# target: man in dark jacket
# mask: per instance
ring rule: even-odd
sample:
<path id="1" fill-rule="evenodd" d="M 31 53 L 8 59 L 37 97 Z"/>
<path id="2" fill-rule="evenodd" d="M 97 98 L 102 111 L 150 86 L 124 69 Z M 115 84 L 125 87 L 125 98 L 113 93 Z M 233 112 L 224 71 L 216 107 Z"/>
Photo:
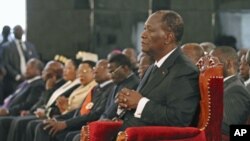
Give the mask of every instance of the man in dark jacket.
<path id="1" fill-rule="evenodd" d="M 42 62 L 36 59 L 32 59 L 28 62 L 25 75 L 26 79 L 24 82 L 19 85 L 15 92 L 5 99 L 4 105 L 0 108 L 0 119 L 0 140 L 6 140 L 6 136 L 8 133 L 10 123 L 14 117 L 20 115 L 21 111 L 24 110 L 29 110 L 38 100 L 44 90 L 44 83 L 42 79 L 41 78 L 41 74 L 43 67 L 43 66 Z"/>

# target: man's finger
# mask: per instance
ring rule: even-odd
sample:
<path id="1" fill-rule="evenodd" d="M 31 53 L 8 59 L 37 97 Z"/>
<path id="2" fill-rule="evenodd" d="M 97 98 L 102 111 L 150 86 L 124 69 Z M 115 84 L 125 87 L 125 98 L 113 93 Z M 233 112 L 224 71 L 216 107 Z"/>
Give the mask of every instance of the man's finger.
<path id="1" fill-rule="evenodd" d="M 53 138 L 58 131 L 58 129 L 54 129 L 54 131 L 52 132 L 52 136 Z"/>
<path id="2" fill-rule="evenodd" d="M 123 103 L 119 103 L 120 106 L 124 108 L 127 108 L 129 106 L 127 104 Z"/>
<path id="3" fill-rule="evenodd" d="M 44 124 L 46 125 L 42 128 L 45 130 L 46 130 L 52 126 L 53 125 L 48 124 Z"/>

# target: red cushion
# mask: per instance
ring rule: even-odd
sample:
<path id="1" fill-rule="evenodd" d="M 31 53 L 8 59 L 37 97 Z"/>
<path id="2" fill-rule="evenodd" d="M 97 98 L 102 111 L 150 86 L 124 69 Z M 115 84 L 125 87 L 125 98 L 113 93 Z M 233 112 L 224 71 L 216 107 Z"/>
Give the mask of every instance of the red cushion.
<path id="1" fill-rule="evenodd" d="M 117 135 L 122 124 L 122 122 L 106 121 L 95 121 L 97 122 L 92 122 L 88 124 L 89 128 L 89 132 L 90 134 L 89 136 L 91 141 L 110 141 L 114 139 Z"/>
<path id="2" fill-rule="evenodd" d="M 165 140 L 180 140 L 193 138 L 197 136 L 200 136 L 198 140 L 205 140 L 205 136 L 204 132 L 199 130 L 199 129 L 191 127 L 169 127 L 154 126 L 150 126 L 146 127 L 131 127 L 125 130 L 128 136 L 128 141 L 146 141 Z"/>

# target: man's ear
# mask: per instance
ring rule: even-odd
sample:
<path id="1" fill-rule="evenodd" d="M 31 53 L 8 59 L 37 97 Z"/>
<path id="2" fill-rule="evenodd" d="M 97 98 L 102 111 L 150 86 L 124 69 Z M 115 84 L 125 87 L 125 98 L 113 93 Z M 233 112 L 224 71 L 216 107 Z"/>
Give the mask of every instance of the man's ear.
<path id="1" fill-rule="evenodd" d="M 124 65 L 123 67 L 125 72 L 127 72 L 131 69 L 126 65 Z"/>
<path id="2" fill-rule="evenodd" d="M 165 42 L 164 43 L 165 45 L 173 42 L 174 40 L 175 42 L 175 37 L 173 33 L 171 32 L 166 32 L 165 35 Z"/>
<path id="3" fill-rule="evenodd" d="M 228 72 L 230 69 L 231 71 L 234 66 L 234 61 L 228 59 L 226 62 L 226 65 Z"/>

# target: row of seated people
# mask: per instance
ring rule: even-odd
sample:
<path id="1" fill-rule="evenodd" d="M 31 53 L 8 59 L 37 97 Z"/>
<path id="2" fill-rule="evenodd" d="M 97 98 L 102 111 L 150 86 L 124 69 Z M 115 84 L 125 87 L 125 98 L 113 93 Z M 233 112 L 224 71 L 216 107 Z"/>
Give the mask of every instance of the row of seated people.
<path id="1" fill-rule="evenodd" d="M 40 85 L 41 89 L 39 92 L 36 85 L 34 89 L 29 87 L 27 89 L 21 88 L 23 92 L 19 92 L 19 88 L 13 95 L 10 96 L 10 103 L 20 99 L 18 96 L 24 96 L 21 102 L 13 104 L 17 108 L 15 113 L 11 111 L 15 108 L 9 105 L 7 100 L 1 109 L 0 127 L 1 129 L 1 140 L 33 140 L 34 133 L 28 134 L 22 134 L 23 128 L 24 130 L 27 126 L 28 132 L 33 132 L 32 128 L 28 127 L 28 122 L 32 121 L 38 124 L 45 118 L 49 117 L 53 118 L 62 116 L 62 117 L 70 120 L 66 122 L 69 127 L 81 128 L 81 125 L 93 120 L 97 120 L 100 116 L 104 119 L 112 119 L 112 117 L 116 112 L 116 105 L 114 105 L 114 99 L 116 92 L 117 92 L 124 87 L 135 89 L 139 82 L 138 77 L 132 72 L 130 60 L 123 54 L 115 55 L 108 61 L 106 60 L 100 60 L 96 66 L 90 61 L 81 61 L 76 74 L 77 63 L 76 60 L 71 60 L 67 61 L 64 68 L 60 63 L 53 61 L 47 63 L 42 73 L 42 77 L 45 83 L 45 90 L 43 93 L 44 87 L 43 82 L 40 76 L 41 70 L 37 72 L 37 66 L 33 65 L 31 69 L 30 65 L 37 61 L 41 65 L 40 61 L 36 59 L 31 59 L 28 64 L 27 71 L 27 76 L 29 73 L 28 69 L 33 70 L 41 83 Z M 27 103 L 25 99 L 30 99 L 34 101 L 25 107 L 21 107 L 22 104 Z M 89 115 L 82 119 L 81 115 Z M 104 112 L 105 104 L 108 110 Z M 39 101 L 35 104 L 39 97 L 41 97 Z M 16 97 L 12 96 L 14 95 L 19 95 Z M 35 98 L 27 98 L 32 96 Z M 22 117 L 15 117 L 20 115 Z M 29 84 L 33 86 L 33 83 Z M 106 93 L 101 95 L 100 93 Z M 91 112 L 88 110 L 92 109 Z"/>
<path id="2" fill-rule="evenodd" d="M 152 125 L 173 126 L 197 126 L 199 113 L 200 92 L 199 87 L 199 72 L 195 64 L 186 58 L 178 46 L 178 42 L 180 39 L 175 36 L 169 36 L 168 43 L 164 43 L 165 48 L 160 49 L 145 45 L 152 25 L 157 27 L 154 28 L 166 29 L 156 24 L 163 15 L 171 17 L 179 21 L 177 26 L 181 29 L 182 21 L 177 13 L 170 11 L 162 11 L 152 15 L 147 21 L 145 30 L 142 35 L 143 43 L 142 50 L 153 58 L 157 62 L 153 65 L 149 66 L 145 74 L 141 74 L 141 82 L 132 71 L 131 62 L 126 56 L 119 54 L 112 56 L 108 60 L 99 60 L 94 69 L 94 64 L 87 61 L 81 63 L 78 68 L 77 75 L 70 71 L 76 71 L 77 66 L 74 60 L 66 62 L 64 70 L 64 80 L 67 72 L 75 77 L 66 82 L 59 84 L 61 79 L 63 66 L 56 62 L 48 62 L 42 73 L 42 77 L 45 83 L 40 91 L 34 90 L 27 95 L 34 97 L 34 93 L 42 96 L 38 102 L 32 102 L 22 107 L 23 103 L 29 103 L 27 102 L 18 103 L 13 106 L 6 101 L 1 109 L 0 128 L 1 140 L 6 140 L 10 141 L 19 140 L 37 140 L 79 140 L 79 134 L 82 126 L 92 121 L 118 118 L 123 120 L 123 124 L 120 130 L 124 130 L 129 127 L 134 126 L 148 126 Z M 249 95 L 243 84 L 237 76 L 237 72 L 238 68 L 237 64 L 238 58 L 236 52 L 232 49 L 228 47 L 217 47 L 209 54 L 217 57 L 223 65 L 225 82 L 224 87 L 224 119 L 222 125 L 223 134 L 229 135 L 229 124 L 239 124 L 245 122 L 249 109 Z M 41 68 L 37 69 L 40 63 L 35 63 L 31 68 L 27 67 L 27 73 L 33 73 L 38 77 L 41 73 Z M 71 84 L 75 84 L 75 88 L 64 97 L 61 97 L 65 92 L 64 88 Z M 14 102 L 19 96 L 14 95 L 8 99 Z M 85 88 L 93 82 L 88 90 L 80 91 L 81 87 Z M 79 98 L 74 95 L 84 94 L 83 98 Z M 39 95 L 31 100 L 37 101 Z M 39 62 L 33 58 L 30 62 Z M 73 106 L 74 101 L 78 101 L 76 106 Z M 191 60 L 196 55 L 190 55 Z M 174 35 L 178 33 L 170 32 Z M 157 42 L 152 39 L 152 43 Z M 30 84 L 35 81 L 29 81 Z M 143 68 L 140 66 L 139 71 Z M 15 93 L 19 93 L 18 89 Z M 12 112 L 16 109 L 16 113 Z M 234 110 L 231 105 L 234 105 Z M 189 51 L 195 49 L 188 49 Z M 15 117 L 20 115 L 22 117 Z"/>

